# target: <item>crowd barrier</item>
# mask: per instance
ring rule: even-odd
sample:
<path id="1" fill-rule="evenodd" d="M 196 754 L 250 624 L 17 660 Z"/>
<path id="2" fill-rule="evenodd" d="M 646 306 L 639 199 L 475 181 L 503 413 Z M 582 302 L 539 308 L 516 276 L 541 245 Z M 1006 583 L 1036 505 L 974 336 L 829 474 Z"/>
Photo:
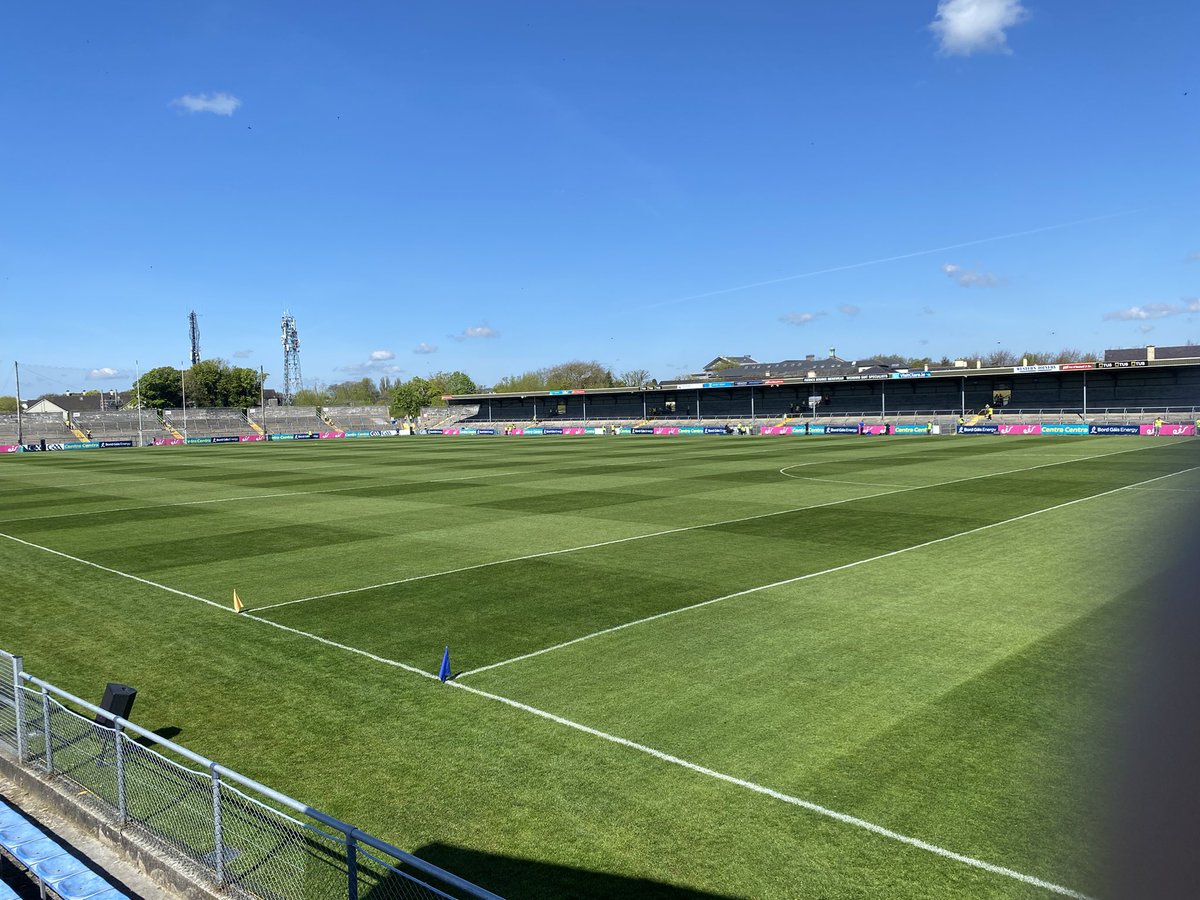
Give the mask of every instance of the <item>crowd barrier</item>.
<path id="1" fill-rule="evenodd" d="M 455 898 L 501 899 L 496 895 L 423 860 L 98 707 L 24 671 L 21 657 L 0 650 L 0 753 L 28 772 L 69 787 L 72 801 L 122 829 L 134 831 L 181 864 L 198 881 L 208 881 L 228 897 L 267 900 L 371 900 Z"/>
<path id="2" fill-rule="evenodd" d="M 509 426 L 505 428 L 466 426 L 436 428 L 414 431 L 409 428 L 318 432 L 187 437 L 154 437 L 153 446 L 199 445 L 277 441 L 292 441 L 379 437 L 419 434 L 439 436 L 564 436 L 605 435 L 613 433 L 610 426 L 538 426 Z M 1019 423 L 983 423 L 957 425 L 954 432 L 961 435 L 995 434 L 1004 435 L 1101 435 L 1196 436 L 1196 424 L 1165 423 L 1157 429 L 1153 424 Z M 942 434 L 941 426 L 932 424 L 864 424 L 817 424 L 750 427 L 750 433 L 772 436 L 857 435 L 915 435 Z M 0 445 L 0 453 L 60 451 L 135 447 L 134 440 L 96 440 Z M 704 425 L 686 426 L 617 426 L 615 433 L 625 435 L 734 435 L 742 426 Z"/>

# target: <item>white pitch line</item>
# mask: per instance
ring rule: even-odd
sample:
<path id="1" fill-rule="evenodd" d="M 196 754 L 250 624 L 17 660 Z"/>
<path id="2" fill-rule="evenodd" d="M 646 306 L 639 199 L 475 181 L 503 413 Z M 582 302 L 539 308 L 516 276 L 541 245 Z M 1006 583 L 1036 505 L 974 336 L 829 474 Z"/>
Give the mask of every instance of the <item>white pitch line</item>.
<path id="1" fill-rule="evenodd" d="M 596 631 L 589 634 L 508 659 L 486 665 L 458 674 L 456 678 L 462 678 L 539 656 L 612 633 L 725 601 L 847 570 L 978 533 L 1119 492 L 1132 489 L 1177 475 L 1200 470 L 1199 466 L 1144 481 L 1076 499 L 957 533 L 823 570 L 806 574 L 743 590 Z"/>
<path id="2" fill-rule="evenodd" d="M 227 605 L 147 579 L 84 559 L 1 532 L 0 537 L 28 547 L 35 549 L 151 587 L 188 599 L 194 600 L 228 613 L 242 616 L 300 636 L 306 637 L 324 644 L 429 678 L 437 679 L 437 675 L 407 664 L 380 656 L 306 632 L 247 613 L 237 614 Z"/>
<path id="3" fill-rule="evenodd" d="M 1004 876 L 1077 900 L 1092 900 L 1083 894 L 1009 868 L 985 862 L 891 830 L 876 824 L 688 761 L 652 748 L 564 718 L 529 705 L 452 680 L 446 683 L 463 691 L 498 702 L 618 745 L 626 747 L 689 770 L 807 810 L 973 867 Z M 9 535 L 0 533 L 0 537 L 124 578 L 211 606 L 234 615 L 233 610 L 214 601 Z M 437 675 L 399 661 L 384 657 L 247 613 L 241 613 L 243 617 L 429 679 L 439 680 Z"/>
<path id="4" fill-rule="evenodd" d="M 1092 900 L 1087 895 L 1074 890 L 1007 867 L 1001 866 L 959 853 L 871 822 L 765 786 L 703 766 L 639 743 L 591 727 L 509 698 L 454 681 L 447 681 L 451 686 L 570 728 L 617 745 L 637 751 L 659 760 L 688 770 L 804 809 L 809 811 L 969 866 L 1000 875 L 1076 900 Z"/>
<path id="5" fill-rule="evenodd" d="M 83 565 L 87 566 L 186 598 L 198 601 L 223 610 L 229 609 L 217 602 L 134 575 L 93 562 L 1 532 L 0 537 L 31 548 L 40 550 Z"/>
<path id="6" fill-rule="evenodd" d="M 1052 463 L 972 476 L 924 485 L 912 486 L 860 496 L 731 519 L 674 528 L 572 547 L 552 550 L 512 557 L 435 572 L 422 574 L 370 585 L 336 591 L 255 607 L 260 612 L 270 609 L 318 600 L 348 595 L 502 565 L 565 554 L 703 529 L 716 527 L 844 504 L 901 493 L 1016 473 L 1148 449 L 1150 447 L 1138 447 L 1085 457 L 1076 457 Z"/>
<path id="7" fill-rule="evenodd" d="M 523 703 L 452 680 L 447 683 L 454 687 L 483 698 L 492 700 L 620 746 L 635 750 L 660 760 L 783 802 L 966 865 L 1016 880 L 1076 900 L 1092 900 L 1087 895 L 1010 868 L 986 862 L 892 830 L 885 827 L 758 784 L 699 765 L 633 741 L 613 735 Z M 235 615 L 232 610 L 216 602 L 0 532 L 0 537 L 36 549 L 214 607 Z M 247 613 L 241 613 L 243 617 L 432 680 L 438 680 L 437 676 L 421 669 Z M 1200 469 L 1193 467 L 1111 490 L 973 530 L 978 531 L 1157 481 Z M 952 536 L 925 543 L 923 546 L 949 540 Z M 771 585 L 741 593 L 765 589 Z"/>

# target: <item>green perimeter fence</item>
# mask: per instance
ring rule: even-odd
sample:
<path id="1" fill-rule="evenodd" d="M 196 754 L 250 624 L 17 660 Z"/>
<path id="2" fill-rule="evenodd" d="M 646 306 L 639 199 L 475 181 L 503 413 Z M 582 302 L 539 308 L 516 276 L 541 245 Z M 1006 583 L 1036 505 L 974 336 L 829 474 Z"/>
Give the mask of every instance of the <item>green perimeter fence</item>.
<path id="1" fill-rule="evenodd" d="M 29 771 L 76 786 L 76 800 L 121 828 L 135 831 L 176 860 L 193 879 L 208 882 L 228 897 L 273 900 L 420 900 L 427 898 L 500 898 L 469 882 L 83 700 L 23 671 L 21 658 L 0 650 L 0 750 Z"/>

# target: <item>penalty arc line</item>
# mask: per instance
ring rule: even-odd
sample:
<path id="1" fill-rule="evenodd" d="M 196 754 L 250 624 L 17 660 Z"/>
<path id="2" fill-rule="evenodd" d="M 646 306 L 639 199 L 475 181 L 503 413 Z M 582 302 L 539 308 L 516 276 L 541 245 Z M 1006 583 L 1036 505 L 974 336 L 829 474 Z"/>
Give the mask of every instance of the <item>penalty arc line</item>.
<path id="1" fill-rule="evenodd" d="M 1123 486 L 1100 493 L 1079 498 L 996 522 L 834 567 L 747 589 L 617 625 L 534 651 L 461 673 L 455 677 L 462 678 L 539 656 L 599 637 L 678 614 L 706 607 L 717 603 L 847 570 L 878 561 L 978 533 L 1126 490 L 1136 489 L 1163 479 L 1200 470 L 1199 466 L 1160 476 L 1132 485 Z"/>
<path id="2" fill-rule="evenodd" d="M 659 760 L 720 781 L 802 808 L 806 810 L 966 865 L 1016 880 L 1076 900 L 1091 900 L 1088 895 L 1016 870 L 971 857 L 887 828 L 877 824 L 762 785 L 715 770 L 622 737 L 605 732 L 515 700 L 455 681 L 447 681 L 451 686 L 629 749 L 637 751 Z"/>
<path id="3" fill-rule="evenodd" d="M 254 607 L 259 612 L 290 605 L 354 594 L 513 563 L 527 561 L 704 529 L 718 527 L 851 503 L 907 492 L 996 477 L 1155 448 L 1149 447 L 1138 447 L 1085 457 L 1074 457 L 1056 462 L 972 476 L 924 485 L 909 486 L 887 491 L 769 512 L 756 515 L 680 527 L 588 544 L 490 561 L 452 569 L 411 576 L 405 578 Z"/>

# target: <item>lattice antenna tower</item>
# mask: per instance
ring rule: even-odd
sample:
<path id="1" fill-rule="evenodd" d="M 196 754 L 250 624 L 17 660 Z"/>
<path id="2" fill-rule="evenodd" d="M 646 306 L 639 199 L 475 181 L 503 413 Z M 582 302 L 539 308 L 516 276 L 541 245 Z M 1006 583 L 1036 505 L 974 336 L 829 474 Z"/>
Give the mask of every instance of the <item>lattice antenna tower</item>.
<path id="1" fill-rule="evenodd" d="M 302 388 L 302 381 L 299 352 L 299 341 L 295 318 L 286 312 L 281 319 L 281 340 L 284 354 L 283 365 L 283 376 L 284 382 L 282 402 L 285 405 L 292 405 L 295 396 Z"/>
<path id="2" fill-rule="evenodd" d="M 200 336 L 197 313 L 193 310 L 189 315 L 190 355 L 190 361 L 193 366 L 201 361 Z"/>

